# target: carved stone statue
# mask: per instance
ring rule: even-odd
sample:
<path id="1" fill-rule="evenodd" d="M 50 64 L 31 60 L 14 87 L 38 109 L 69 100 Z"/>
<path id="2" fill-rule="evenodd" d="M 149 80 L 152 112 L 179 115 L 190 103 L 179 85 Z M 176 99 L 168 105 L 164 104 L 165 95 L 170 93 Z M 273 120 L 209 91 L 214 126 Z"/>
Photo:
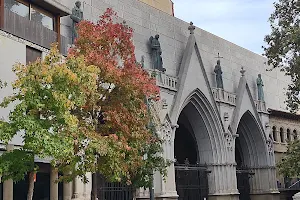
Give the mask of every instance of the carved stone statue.
<path id="1" fill-rule="evenodd" d="M 72 42 L 73 44 L 75 40 L 78 36 L 78 34 L 76 26 L 82 19 L 83 21 L 83 11 L 81 9 L 81 3 L 80 1 L 76 1 L 75 6 L 72 10 L 72 13 L 70 17 L 71 18 L 73 22 L 72 25 Z"/>
<path id="2" fill-rule="evenodd" d="M 159 40 L 159 35 L 155 35 L 155 37 L 151 36 L 149 40 L 150 40 L 150 45 L 152 53 L 152 60 L 154 69 L 156 69 L 160 71 L 165 72 L 166 70 L 167 69 L 163 68 L 163 63 L 162 58 L 161 56 L 162 52 Z"/>
<path id="3" fill-rule="evenodd" d="M 258 96 L 258 100 L 263 101 L 264 101 L 264 97 L 263 86 L 264 86 L 263 81 L 261 77 L 261 74 L 258 74 L 257 82 Z"/>
<path id="4" fill-rule="evenodd" d="M 219 88 L 223 89 L 223 84 L 222 73 L 223 73 L 221 68 L 220 61 L 219 59 L 217 62 L 217 66 L 216 64 L 214 71 L 216 75 L 216 78 L 217 88 Z"/>

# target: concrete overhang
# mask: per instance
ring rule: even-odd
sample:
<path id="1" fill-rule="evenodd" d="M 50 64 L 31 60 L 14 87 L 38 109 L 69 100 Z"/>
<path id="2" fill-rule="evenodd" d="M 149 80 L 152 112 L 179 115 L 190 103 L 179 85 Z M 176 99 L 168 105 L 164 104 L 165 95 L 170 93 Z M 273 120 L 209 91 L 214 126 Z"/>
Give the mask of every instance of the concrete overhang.
<path id="1" fill-rule="evenodd" d="M 31 2 L 45 9 L 54 14 L 56 14 L 60 16 L 66 16 L 71 14 L 71 10 L 56 0 L 31 0 Z"/>

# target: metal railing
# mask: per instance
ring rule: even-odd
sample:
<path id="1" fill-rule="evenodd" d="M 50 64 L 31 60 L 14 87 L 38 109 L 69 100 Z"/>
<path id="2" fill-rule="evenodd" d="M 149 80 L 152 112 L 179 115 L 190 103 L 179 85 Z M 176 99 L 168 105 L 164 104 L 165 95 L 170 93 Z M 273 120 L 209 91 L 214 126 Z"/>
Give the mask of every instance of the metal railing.
<path id="1" fill-rule="evenodd" d="M 57 42 L 58 34 L 54 31 L 47 28 L 40 23 L 35 22 L 28 19 L 17 14 L 13 12 L 8 9 L 4 8 L 3 19 L 3 25 L 4 26 L 0 27 L 2 30 L 15 36 L 23 39 L 50 50 L 51 44 L 52 44 Z M 68 50 L 68 47 L 71 42 L 70 38 L 61 35 L 60 38 L 60 50 L 62 54 L 66 55 Z"/>

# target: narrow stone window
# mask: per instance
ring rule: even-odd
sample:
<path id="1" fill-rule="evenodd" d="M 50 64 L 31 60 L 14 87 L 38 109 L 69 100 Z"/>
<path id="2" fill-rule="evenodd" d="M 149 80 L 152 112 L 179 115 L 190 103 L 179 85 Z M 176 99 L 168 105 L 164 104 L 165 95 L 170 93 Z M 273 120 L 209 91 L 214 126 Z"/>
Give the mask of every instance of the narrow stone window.
<path id="1" fill-rule="evenodd" d="M 277 133 L 276 126 L 274 126 L 272 127 L 273 139 L 275 141 L 277 141 Z"/>

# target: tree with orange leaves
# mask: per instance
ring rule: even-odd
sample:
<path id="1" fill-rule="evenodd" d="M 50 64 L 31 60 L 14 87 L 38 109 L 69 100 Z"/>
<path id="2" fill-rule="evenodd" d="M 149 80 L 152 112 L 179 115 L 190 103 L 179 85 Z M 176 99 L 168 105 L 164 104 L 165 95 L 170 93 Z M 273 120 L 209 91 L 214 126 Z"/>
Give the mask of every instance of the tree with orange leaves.
<path id="1" fill-rule="evenodd" d="M 51 157 L 51 165 L 64 174 L 59 180 L 71 180 L 79 175 L 86 182 L 86 172 L 98 172 L 105 176 L 109 181 L 120 181 L 140 187 L 148 187 L 151 183 L 151 175 L 153 171 L 159 171 L 164 175 L 168 163 L 161 155 L 161 149 L 162 140 L 157 136 L 154 128 L 151 124 L 151 115 L 146 102 L 159 100 L 159 89 L 156 85 L 154 80 L 136 61 L 132 39 L 133 33 L 132 29 L 122 23 L 114 23 L 113 18 L 117 15 L 109 8 L 96 24 L 83 20 L 78 27 L 79 36 L 65 59 L 58 54 L 57 48 L 53 47 L 44 61 L 39 60 L 26 66 L 19 64 L 14 68 L 18 79 L 13 83 L 14 94 L 4 99 L 1 106 L 6 107 L 11 103 L 16 103 L 15 109 L 10 112 L 9 121 L 0 121 L 0 140 L 8 142 L 19 132 L 23 132 L 24 147 L 20 150 L 42 158 Z M 6 178 L 13 178 L 7 170 L 13 168 L 6 165 L 0 169 L 0 173 Z M 8 151 L 5 158 L 9 160 Z"/>

